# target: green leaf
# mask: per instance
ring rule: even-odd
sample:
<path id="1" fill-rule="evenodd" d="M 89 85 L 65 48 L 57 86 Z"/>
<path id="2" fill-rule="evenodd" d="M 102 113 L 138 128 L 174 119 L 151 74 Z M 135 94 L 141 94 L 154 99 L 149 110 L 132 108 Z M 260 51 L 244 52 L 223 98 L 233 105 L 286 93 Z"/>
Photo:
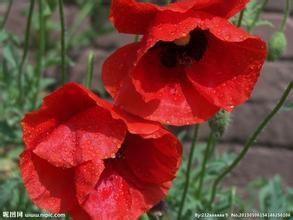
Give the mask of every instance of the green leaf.
<path id="1" fill-rule="evenodd" d="M 3 55 L 4 57 L 12 67 L 16 67 L 17 65 L 17 63 L 15 59 L 11 45 L 8 45 L 4 47 L 3 51 Z"/>
<path id="2" fill-rule="evenodd" d="M 3 31 L 0 31 L 0 43 L 1 43 L 7 40 L 9 36 L 7 32 L 5 30 L 1 30 Z"/>

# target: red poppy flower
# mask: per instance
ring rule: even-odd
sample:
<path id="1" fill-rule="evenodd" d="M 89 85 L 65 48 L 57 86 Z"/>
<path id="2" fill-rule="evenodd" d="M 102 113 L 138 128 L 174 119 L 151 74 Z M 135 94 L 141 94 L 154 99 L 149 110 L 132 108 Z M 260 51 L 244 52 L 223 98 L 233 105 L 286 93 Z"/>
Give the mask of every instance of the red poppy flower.
<path id="1" fill-rule="evenodd" d="M 184 0 L 164 6 L 159 6 L 149 3 L 139 3 L 133 0 L 113 0 L 112 2 L 110 18 L 119 32 L 138 34 L 143 34 L 142 42 L 130 44 L 116 51 L 105 63 L 103 67 L 103 80 L 107 90 L 115 100 L 116 104 L 121 106 L 124 110 L 144 118 L 172 125 L 184 125 L 204 122 L 220 109 L 230 110 L 246 101 L 250 96 L 259 75 L 266 56 L 265 43 L 256 36 L 252 36 L 229 23 L 227 19 L 243 9 L 248 0 L 196 0 Z"/>
<path id="2" fill-rule="evenodd" d="M 22 122 L 24 135 L 25 149 L 20 158 L 21 175 L 25 186 L 32 201 L 39 207 L 53 213 L 68 213 L 76 220 L 94 219 L 135 219 L 162 199 L 166 194 L 178 168 L 181 156 L 181 145 L 175 137 L 156 123 L 142 120 L 122 112 L 118 109 L 103 101 L 84 88 L 76 84 L 70 83 L 45 98 L 41 109 L 26 115 Z"/>

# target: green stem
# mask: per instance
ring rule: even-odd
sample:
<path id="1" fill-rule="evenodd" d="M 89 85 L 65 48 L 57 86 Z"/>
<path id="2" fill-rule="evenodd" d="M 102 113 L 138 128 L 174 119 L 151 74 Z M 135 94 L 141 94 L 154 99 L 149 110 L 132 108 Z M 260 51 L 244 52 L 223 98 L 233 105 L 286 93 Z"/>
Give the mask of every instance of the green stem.
<path id="1" fill-rule="evenodd" d="M 285 30 L 286 23 L 290 13 L 291 5 L 291 0 L 286 0 L 285 13 L 280 27 L 280 31 L 282 32 L 286 31 Z"/>
<path id="2" fill-rule="evenodd" d="M 213 202 L 215 197 L 216 191 L 218 185 L 224 177 L 234 169 L 244 157 L 248 151 L 255 141 L 258 136 L 268 124 L 271 120 L 281 108 L 289 95 L 291 90 L 293 87 L 293 82 L 290 82 L 287 88 L 284 92 L 280 100 L 276 106 L 275 107 L 262 122 L 255 131 L 249 138 L 246 142 L 246 143 L 242 151 L 232 163 L 232 164 L 225 169 L 216 179 L 213 184 L 212 189 L 212 191 L 209 204 L 211 206 Z"/>
<path id="3" fill-rule="evenodd" d="M 93 76 L 94 63 L 94 59 L 95 57 L 93 52 L 91 51 L 88 56 L 87 65 L 87 76 L 86 87 L 89 89 L 91 89 L 91 85 Z"/>
<path id="4" fill-rule="evenodd" d="M 38 96 L 40 88 L 40 80 L 42 75 L 43 65 L 43 58 L 45 53 L 46 41 L 46 19 L 44 15 L 44 9 L 43 0 L 39 0 L 39 42 L 38 55 L 37 53 L 38 59 L 36 69 L 36 89 L 34 97 L 34 104 L 36 108 Z"/>
<path id="5" fill-rule="evenodd" d="M 192 161 L 196 144 L 199 129 L 199 125 L 195 125 L 194 129 L 193 136 L 191 144 L 187 166 L 186 174 L 186 178 L 183 192 L 179 209 L 177 219 L 179 220 L 181 219 L 183 210 L 186 197 L 189 186 L 190 178 L 190 174 L 192 166 Z"/>
<path id="6" fill-rule="evenodd" d="M 207 162 L 209 158 L 213 147 L 215 142 L 215 137 L 213 132 L 212 130 L 209 136 L 207 146 L 205 152 L 204 158 L 203 160 L 201 169 L 199 179 L 199 184 L 198 189 L 196 193 L 196 197 L 199 198 L 201 197 L 201 193 L 203 184 L 204 178 L 205 175 Z"/>
<path id="7" fill-rule="evenodd" d="M 24 49 L 20 65 L 19 64 L 18 80 L 19 98 L 19 102 L 22 103 L 23 93 L 22 79 L 23 67 L 27 57 L 29 46 L 30 34 L 32 18 L 35 2 L 35 0 L 31 0 L 30 2 L 30 6 L 28 16 L 26 27 L 24 43 Z"/>
<path id="8" fill-rule="evenodd" d="M 263 0 L 262 4 L 260 8 L 257 12 L 251 25 L 251 26 L 248 27 L 248 32 L 251 33 L 260 17 L 261 13 L 264 9 L 268 2 L 268 0 Z"/>
<path id="9" fill-rule="evenodd" d="M 1 26 L 0 30 L 2 30 L 4 28 L 7 21 L 8 17 L 10 13 L 13 2 L 13 0 L 10 0 L 6 11 L 2 22 L 0 28 Z"/>
<path id="10" fill-rule="evenodd" d="M 61 71 L 62 75 L 61 84 L 63 85 L 65 83 L 66 79 L 66 52 L 65 35 L 65 28 L 64 13 L 63 4 L 63 0 L 59 0 L 59 14 L 60 18 L 61 32 Z"/>
<path id="11" fill-rule="evenodd" d="M 243 9 L 240 13 L 239 18 L 237 23 L 237 27 L 241 27 L 243 18 L 244 16 L 245 9 Z"/>

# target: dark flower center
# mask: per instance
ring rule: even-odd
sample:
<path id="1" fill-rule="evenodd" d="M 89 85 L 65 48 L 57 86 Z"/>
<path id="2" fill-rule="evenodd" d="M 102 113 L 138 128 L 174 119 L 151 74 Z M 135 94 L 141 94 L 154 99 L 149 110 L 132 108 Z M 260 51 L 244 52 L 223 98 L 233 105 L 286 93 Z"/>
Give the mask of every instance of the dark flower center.
<path id="1" fill-rule="evenodd" d="M 104 160 L 105 164 L 107 164 L 111 162 L 112 161 L 118 160 L 122 160 L 125 159 L 125 155 L 126 145 L 124 142 L 116 153 L 112 158 L 108 158 Z"/>
<path id="2" fill-rule="evenodd" d="M 123 143 L 119 150 L 118 151 L 115 156 L 115 159 L 121 160 L 119 159 L 125 159 L 125 153 L 126 147 L 124 143 Z"/>
<path id="3" fill-rule="evenodd" d="M 196 29 L 190 33 L 190 39 L 188 39 L 188 41 L 186 45 L 179 45 L 175 43 L 177 42 L 160 42 L 154 47 L 158 47 L 161 48 L 160 56 L 160 60 L 162 64 L 166 67 L 171 68 L 182 65 L 190 65 L 194 62 L 197 62 L 201 60 L 207 48 L 207 42 L 206 33 L 200 29 Z"/>

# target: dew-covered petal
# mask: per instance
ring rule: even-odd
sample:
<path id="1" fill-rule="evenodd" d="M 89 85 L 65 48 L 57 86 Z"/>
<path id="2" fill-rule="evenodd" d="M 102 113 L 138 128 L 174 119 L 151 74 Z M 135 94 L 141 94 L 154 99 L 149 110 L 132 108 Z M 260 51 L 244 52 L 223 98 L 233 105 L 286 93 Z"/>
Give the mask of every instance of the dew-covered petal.
<path id="1" fill-rule="evenodd" d="M 161 97 L 145 102 L 142 95 L 138 93 L 133 85 L 132 81 L 129 79 L 124 81 L 124 83 L 119 93 L 115 98 L 115 103 L 123 109 L 128 112 L 139 116 L 145 119 L 154 121 L 158 121 L 162 123 L 167 124 L 178 126 L 189 124 L 200 123 L 211 117 L 219 109 L 214 106 L 210 104 L 195 90 L 190 86 L 188 82 L 181 87 L 174 88 L 170 91 L 176 91 L 174 96 L 174 93 L 169 96 L 167 95 L 171 93 L 165 93 L 165 97 Z M 176 104 L 180 103 L 180 105 Z M 175 95 L 176 97 L 174 100 Z"/>
<path id="2" fill-rule="evenodd" d="M 90 193 L 87 199 L 84 203 L 83 207 L 90 215 L 94 220 L 107 219 L 136 219 L 162 199 L 167 193 L 167 191 L 170 187 L 170 182 L 161 184 L 162 185 L 143 183 L 136 179 L 136 177 L 129 173 L 126 164 L 115 161 L 111 161 L 101 176 L 100 180 L 97 185 L 95 190 Z"/>
<path id="3" fill-rule="evenodd" d="M 126 127 L 123 121 L 114 119 L 111 114 L 112 105 L 103 101 L 89 91 L 75 83 L 70 83 L 52 93 L 45 98 L 41 109 L 26 115 L 22 122 L 24 136 L 23 137 L 27 149 L 33 149 L 34 153 L 56 166 L 71 167 L 83 162 L 96 158 L 104 159 L 115 155 L 124 139 L 126 131 Z"/>
<path id="4" fill-rule="evenodd" d="M 82 204 L 85 200 L 90 192 L 94 190 L 97 183 L 98 183 L 100 176 L 104 170 L 105 166 L 104 167 L 104 162 L 105 161 L 96 159 L 84 163 L 78 166 L 75 170 L 75 180 L 76 192 L 76 196 L 80 204 Z"/>
<path id="5" fill-rule="evenodd" d="M 145 117 L 153 120 L 157 120 L 163 123 L 175 125 L 180 125 L 204 122 L 218 111 L 218 108 L 211 104 L 195 90 L 194 90 L 189 82 L 186 78 L 184 67 L 178 66 L 180 67 L 168 68 L 161 64 L 159 50 L 152 49 L 143 57 L 137 66 L 132 72 L 131 75 L 135 89 L 141 95 L 145 102 L 148 102 L 152 100 L 159 100 L 159 105 L 157 106 L 156 113 L 152 113 L 152 116 Z M 135 113 L 139 115 L 139 111 Z"/>
<path id="6" fill-rule="evenodd" d="M 228 4 L 225 0 L 183 0 L 163 6 L 159 6 L 151 3 L 139 2 L 135 0 L 113 0 L 111 5 L 110 14 L 110 19 L 116 28 L 119 32 L 135 34 L 146 34 L 152 27 L 155 23 L 164 23 L 164 19 L 160 16 L 168 16 L 170 22 L 174 20 L 179 16 L 186 14 L 190 12 L 203 12 L 208 13 L 213 16 L 217 16 L 225 18 L 228 18 L 234 15 L 243 9 L 249 0 L 230 0 Z"/>
<path id="7" fill-rule="evenodd" d="M 224 18 L 229 18 L 233 16 L 239 12 L 243 9 L 244 9 L 249 0 L 229 0 L 229 2 L 226 1 L 228 0 L 215 0 L 213 4 L 212 4 L 204 10 L 204 11 L 216 16 Z"/>
<path id="8" fill-rule="evenodd" d="M 119 32 L 137 34 L 143 34 L 146 30 L 149 24 L 154 17 L 157 12 L 157 8 L 155 5 L 148 3 L 139 3 L 135 0 L 113 0 L 111 5 L 110 14 L 110 19 L 116 28 Z"/>
<path id="9" fill-rule="evenodd" d="M 226 22 L 221 21 L 216 23 L 223 28 L 220 30 L 213 26 L 216 22 L 211 23 L 210 31 L 211 33 L 208 38 L 208 48 L 203 58 L 199 63 L 195 63 L 192 67 L 186 68 L 187 75 L 194 86 L 207 100 L 219 107 L 227 110 L 231 110 L 236 106 L 246 101 L 250 96 L 256 83 L 266 56 L 266 52 L 265 43 L 258 38 L 254 37 L 242 32 Z"/>
<path id="10" fill-rule="evenodd" d="M 92 94 L 84 89 L 80 86 L 74 83 L 69 83 L 49 95 L 45 97 L 42 105 L 40 109 L 30 113 L 26 114 L 24 118 L 21 123 L 23 130 L 23 138 L 26 148 L 32 149 L 36 147 L 40 142 L 48 136 L 60 122 L 66 121 L 73 115 L 79 112 L 91 107 L 96 106 L 96 102 Z"/>
<path id="11" fill-rule="evenodd" d="M 97 220 L 102 219 L 136 219 L 133 217 L 133 213 L 131 213 L 132 203 L 132 198 L 129 189 L 128 183 L 118 174 L 114 170 L 106 169 L 103 173 L 96 187 L 96 189 L 89 194 L 87 199 L 84 203 L 83 207 L 92 218 Z"/>
<path id="12" fill-rule="evenodd" d="M 113 119 L 110 112 L 99 107 L 93 107 L 72 116 L 69 120 L 60 124 L 49 134 L 47 138 L 40 143 L 34 150 L 34 153 L 56 166 L 71 167 L 93 159 L 103 159 L 113 157 L 123 142 L 126 131 L 123 122 Z"/>
<path id="13" fill-rule="evenodd" d="M 160 129 L 162 128 L 161 124 L 156 122 L 143 119 L 134 115 L 128 113 L 122 110 L 120 107 L 116 106 L 112 109 L 112 114 L 113 118 L 120 119 L 124 121 L 127 127 L 128 132 L 134 134 L 138 134 L 147 135 L 152 134 L 156 132 Z"/>
<path id="14" fill-rule="evenodd" d="M 74 210 L 79 207 L 75 196 L 75 191 L 73 182 L 74 180 L 74 172 L 73 168 L 69 169 L 58 168 L 53 166 L 46 161 L 33 154 L 31 151 L 26 151 L 20 155 L 20 168 L 21 174 L 24 184 L 29 196 L 34 203 L 39 207 L 50 212 L 55 213 L 66 213 Z"/>
<path id="15" fill-rule="evenodd" d="M 127 164 L 131 171 L 137 178 L 143 182 L 149 183 L 158 184 L 165 182 L 170 181 L 174 178 L 180 164 L 181 160 L 182 147 L 178 140 L 170 133 L 166 132 L 163 136 L 155 138 L 148 138 L 148 139 L 138 135 L 128 135 L 124 143 L 125 149 L 123 154 L 123 158 Z"/>
<path id="16" fill-rule="evenodd" d="M 139 49 L 139 43 L 133 43 L 120 48 L 116 51 L 104 62 L 102 70 L 102 77 L 105 88 L 110 95 L 114 97 L 116 95 L 120 88 L 121 84 L 125 77 L 127 77 L 128 72 L 132 69 L 136 58 L 138 47 Z"/>

